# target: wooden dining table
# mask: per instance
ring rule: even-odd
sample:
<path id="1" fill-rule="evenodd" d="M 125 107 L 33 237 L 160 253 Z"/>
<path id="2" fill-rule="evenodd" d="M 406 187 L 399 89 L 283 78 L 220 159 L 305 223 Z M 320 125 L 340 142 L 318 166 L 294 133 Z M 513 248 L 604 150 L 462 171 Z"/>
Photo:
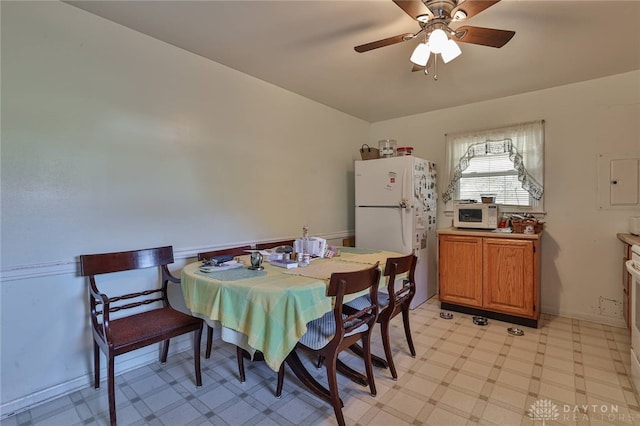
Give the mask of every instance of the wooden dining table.
<path id="1" fill-rule="evenodd" d="M 186 305 L 193 315 L 202 318 L 212 327 L 219 328 L 222 340 L 243 348 L 252 356 L 260 351 L 268 367 L 277 372 L 285 360 L 297 377 L 315 393 L 324 399 L 328 399 L 328 391 L 318 384 L 305 369 L 293 349 L 306 331 L 306 324 L 332 310 L 333 299 L 326 295 L 327 286 L 332 272 L 349 272 L 366 268 L 377 263 L 383 268 L 388 257 L 401 256 L 395 252 L 348 247 L 340 247 L 340 256 L 313 259 L 309 266 L 287 269 L 264 262 L 262 270 L 253 270 L 245 266 L 222 271 L 203 272 L 201 261 L 186 265 L 181 272 L 182 289 Z M 238 258 L 244 265 L 249 265 L 249 255 Z M 359 383 L 366 383 L 366 378 L 360 374 Z"/>

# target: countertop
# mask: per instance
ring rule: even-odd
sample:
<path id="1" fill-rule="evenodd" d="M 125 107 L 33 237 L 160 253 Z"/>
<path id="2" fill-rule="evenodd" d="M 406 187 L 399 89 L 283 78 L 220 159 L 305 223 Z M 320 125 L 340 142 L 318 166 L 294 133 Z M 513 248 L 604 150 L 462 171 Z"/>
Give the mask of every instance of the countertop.
<path id="1" fill-rule="evenodd" d="M 535 234 L 511 233 L 507 233 L 495 232 L 487 230 L 465 229 L 452 227 L 450 228 L 437 229 L 437 235 L 452 235 L 473 236 L 482 237 L 499 238 L 516 239 L 539 240 L 541 237 L 543 232 Z"/>
<path id="2" fill-rule="evenodd" d="M 617 238 L 623 242 L 630 245 L 639 245 L 640 243 L 640 236 L 638 236 L 628 233 L 617 233 Z"/>

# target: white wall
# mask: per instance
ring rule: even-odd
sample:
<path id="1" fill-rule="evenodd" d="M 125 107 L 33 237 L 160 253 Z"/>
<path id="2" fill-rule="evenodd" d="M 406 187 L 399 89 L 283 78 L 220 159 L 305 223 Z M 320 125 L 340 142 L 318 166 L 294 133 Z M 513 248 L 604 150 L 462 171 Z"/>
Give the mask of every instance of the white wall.
<path id="1" fill-rule="evenodd" d="M 606 78 L 510 97 L 372 124 L 370 142 L 385 138 L 396 138 L 399 145 L 413 145 L 417 156 L 434 160 L 439 165 L 445 165 L 445 134 L 468 130 L 489 128 L 538 119 L 546 120 L 545 157 L 545 193 L 546 227 L 542 242 L 541 270 L 542 312 L 623 326 L 621 305 L 608 301 L 622 302 L 622 263 L 623 245 L 616 237 L 616 233 L 628 231 L 628 216 L 639 215 L 638 210 L 599 210 L 597 203 L 597 158 L 599 154 L 640 151 L 640 70 Z M 439 228 L 451 226 L 451 216 L 439 215 Z M 444 168 L 439 173 L 439 190 L 443 190 L 447 184 Z M 438 84 L 437 81 L 425 79 L 425 84 Z"/>
<path id="2" fill-rule="evenodd" d="M 2 155 L 1 162 L 2 216 L 1 349 L 1 408 L 3 415 L 76 388 L 90 386 L 92 341 L 88 330 L 86 282 L 76 274 L 76 259 L 79 254 L 171 245 L 176 249 L 176 270 L 198 251 L 242 243 L 298 236 L 306 222 L 312 234 L 340 238 L 353 229 L 352 161 L 359 156 L 358 147 L 367 140 L 370 124 L 59 2 L 2 2 Z M 152 349 L 117 361 L 119 371 L 157 358 Z"/>

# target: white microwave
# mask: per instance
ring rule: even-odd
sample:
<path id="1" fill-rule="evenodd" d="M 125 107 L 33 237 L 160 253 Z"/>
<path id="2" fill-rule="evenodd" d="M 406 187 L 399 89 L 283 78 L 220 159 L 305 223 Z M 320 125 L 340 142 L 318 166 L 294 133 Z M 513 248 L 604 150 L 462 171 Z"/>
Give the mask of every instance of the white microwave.
<path id="1" fill-rule="evenodd" d="M 454 206 L 454 215 L 453 226 L 460 228 L 493 229 L 498 228 L 498 207 L 496 204 L 482 203 L 456 203 Z"/>

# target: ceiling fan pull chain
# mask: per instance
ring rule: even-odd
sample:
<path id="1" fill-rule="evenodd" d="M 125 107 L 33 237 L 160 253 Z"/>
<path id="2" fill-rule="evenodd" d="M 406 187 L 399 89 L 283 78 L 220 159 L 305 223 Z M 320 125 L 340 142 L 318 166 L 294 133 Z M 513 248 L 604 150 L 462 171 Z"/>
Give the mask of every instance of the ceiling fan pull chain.
<path id="1" fill-rule="evenodd" d="M 434 80 L 438 80 L 437 69 L 437 65 L 438 61 L 437 59 L 438 55 L 436 54 L 434 54 Z"/>

